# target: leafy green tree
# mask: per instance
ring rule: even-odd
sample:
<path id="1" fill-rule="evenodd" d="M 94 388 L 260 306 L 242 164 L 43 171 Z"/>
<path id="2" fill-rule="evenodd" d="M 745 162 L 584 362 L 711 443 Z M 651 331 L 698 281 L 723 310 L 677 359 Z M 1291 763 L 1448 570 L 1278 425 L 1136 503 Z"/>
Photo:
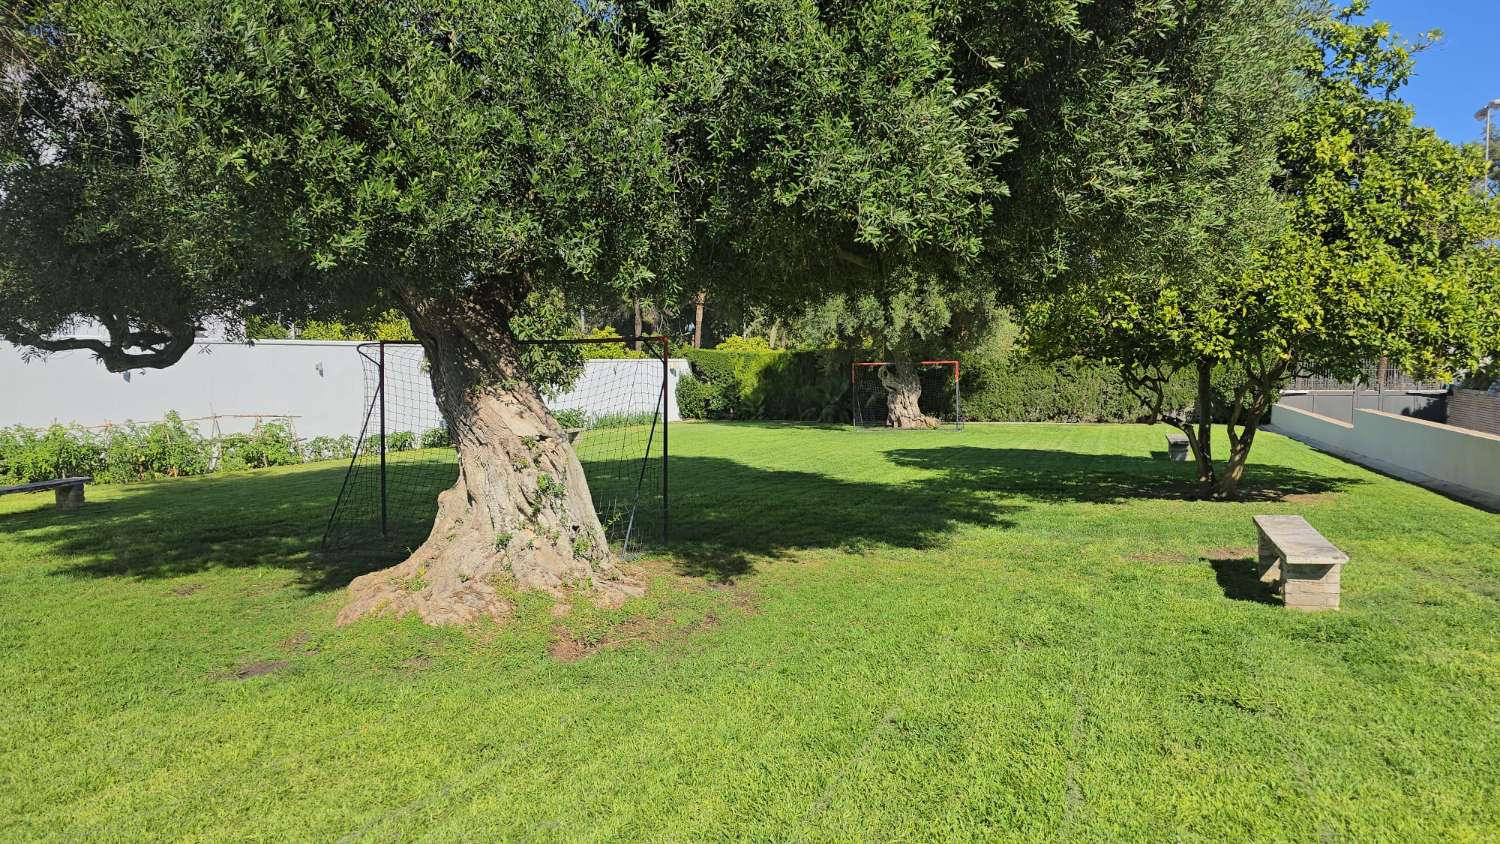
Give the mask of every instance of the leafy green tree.
<path id="1" fill-rule="evenodd" d="M 371 612 L 416 612 L 429 622 L 460 621 L 507 610 L 493 575 L 508 575 L 523 589 L 589 584 L 607 599 L 636 591 L 611 560 L 576 457 L 541 401 L 515 339 L 556 330 L 562 302 L 619 296 L 659 300 L 676 291 L 681 265 L 745 265 L 742 273 L 780 295 L 831 280 L 831 257 L 883 243 L 936 264 L 975 260 L 986 210 L 1002 191 L 990 160 L 1006 149 L 986 93 L 957 91 L 945 66 L 950 52 L 923 4 L 862 3 L 826 17 L 810 4 L 683 2 L 650 17 L 648 42 L 618 9 L 557 0 L 377 4 L 312 0 L 187 0 L 165 3 L 85 1 L 27 4 L 5 21 L 5 115 L 0 306 L 5 336 L 40 349 L 89 348 L 111 369 L 169 365 L 184 353 L 197 323 L 211 315 L 356 322 L 396 307 L 426 348 L 436 395 L 458 449 L 461 478 L 443 495 L 430 539 L 399 566 L 355 580 L 343 622 Z M 98 318 L 110 332 L 103 342 L 57 336 L 78 315 Z"/>
<path id="2" fill-rule="evenodd" d="M 508 573 L 520 587 L 557 590 L 579 582 L 614 597 L 637 590 L 613 565 L 576 456 L 542 402 L 515 339 L 552 330 L 567 294 L 612 289 L 627 295 L 665 282 L 679 230 L 666 118 L 637 38 L 572 0 L 376 4 L 312 0 L 140 3 L 29 3 L 6 13 L 3 147 L 7 166 L 0 178 L 0 312 L 5 336 L 40 349 L 89 348 L 111 369 L 169 365 L 182 355 L 204 317 L 248 313 L 280 322 L 359 322 L 395 307 L 427 350 L 436 397 L 460 453 L 460 479 L 443 495 L 432 537 L 401 566 L 356 580 L 344 622 L 371 611 L 418 612 L 429 622 L 460 621 L 506 611 L 494 574 Z M 57 338 L 60 329 L 80 314 L 104 323 L 109 340 Z"/>
<path id="3" fill-rule="evenodd" d="M 925 358 L 951 356 L 976 344 L 987 332 L 999 314 L 994 291 L 982 288 L 967 289 L 912 275 L 899 284 L 887 277 L 881 294 L 857 293 L 838 295 L 810 307 L 788 326 L 788 332 L 802 344 L 865 349 L 887 363 L 876 370 L 887 399 L 886 425 L 898 428 L 934 427 L 938 421 L 924 414 L 919 405 L 922 390 L 916 364 Z"/>
<path id="4" fill-rule="evenodd" d="M 459 453 L 460 480 L 442 496 L 431 537 L 402 565 L 355 580 L 343 622 L 377 611 L 455 622 L 507 611 L 495 577 L 550 591 L 587 583 L 609 600 L 636 591 L 611 560 L 579 464 L 536 389 L 567 369 L 523 355 L 516 339 L 572 330 L 567 305 L 612 300 L 673 301 L 701 289 L 729 308 L 798 306 L 834 295 L 894 296 L 912 279 L 993 292 L 1068 282 L 1163 254 L 1177 265 L 1201 254 L 1198 231 L 1223 219 L 1262 116 L 1253 107 L 1264 81 L 1287 11 L 1280 0 L 969 0 L 871 0 L 826 5 L 800 0 L 669 0 L 597 5 L 566 0 L 363 2 L 348 0 L 61 0 L 8 7 L 1 39 L 0 334 L 40 350 L 88 348 L 113 370 L 173 364 L 206 317 L 359 324 L 396 308 L 427 350 L 437 400 Z M 71 338 L 65 328 L 79 316 L 100 321 L 108 339 Z"/>
<path id="5" fill-rule="evenodd" d="M 1151 420 L 1167 421 L 1187 433 L 1199 466 L 1200 493 L 1236 498 L 1257 431 L 1284 383 L 1298 372 L 1356 379 L 1364 365 L 1381 357 L 1417 372 L 1448 372 L 1474 363 L 1495 344 L 1497 300 L 1496 208 L 1471 190 L 1483 167 L 1476 150 L 1460 150 L 1411 123 L 1412 109 L 1394 96 L 1411 73 L 1415 48 L 1392 38 L 1387 24 L 1354 24 L 1365 8 L 1358 4 L 1309 25 L 1301 54 L 1302 94 L 1278 141 L 1275 186 L 1286 223 L 1243 261 L 1225 264 L 1224 271 L 1190 275 L 1120 275 L 1075 289 L 1030 311 L 1031 342 L 1052 350 L 1077 352 L 1115 362 L 1152 409 Z M 1199 389 L 1193 408 L 1164 407 L 1164 384 L 1183 366 L 1197 369 Z M 1215 417 L 1224 420 L 1231 448 L 1221 472 L 1211 457 L 1209 431 Z"/>

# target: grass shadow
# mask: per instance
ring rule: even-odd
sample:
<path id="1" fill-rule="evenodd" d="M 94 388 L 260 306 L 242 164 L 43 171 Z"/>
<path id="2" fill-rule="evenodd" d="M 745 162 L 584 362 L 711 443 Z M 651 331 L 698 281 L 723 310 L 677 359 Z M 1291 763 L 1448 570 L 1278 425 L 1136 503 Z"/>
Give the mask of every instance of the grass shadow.
<path id="1" fill-rule="evenodd" d="M 112 497 L 91 502 L 75 514 L 58 514 L 49 507 L 0 515 L 0 528 L 35 546 L 37 553 L 65 562 L 57 571 L 64 576 L 170 578 L 218 568 L 269 566 L 294 570 L 300 584 L 312 592 L 340 588 L 359 575 L 391 564 L 424 539 L 436 511 L 436 495 L 451 482 L 453 468 L 442 474 L 421 463 L 393 463 L 389 468 L 391 543 L 379 543 L 378 510 L 368 508 L 365 527 L 372 541 L 324 553 L 319 548 L 330 510 L 344 482 L 346 463 L 117 487 Z M 1010 525 L 1002 516 L 1013 509 L 983 497 L 959 494 L 944 484 L 855 482 L 811 472 L 762 469 L 720 457 L 673 457 L 670 552 L 682 573 L 724 583 L 751 572 L 755 559 L 807 548 L 857 548 L 873 544 L 930 549 L 957 524 Z M 589 472 L 616 476 L 618 467 L 591 463 Z"/>
<path id="2" fill-rule="evenodd" d="M 1139 456 L 1081 454 L 1058 450 L 943 446 L 932 448 L 888 451 L 887 458 L 901 466 L 938 472 L 950 489 L 987 490 L 1047 503 L 1064 502 L 1117 503 L 1132 499 L 1182 500 L 1195 496 L 1194 464 Z M 1240 502 L 1280 502 L 1291 496 L 1336 492 L 1363 481 L 1317 474 L 1279 465 L 1255 465 L 1242 485 Z"/>
<path id="3" fill-rule="evenodd" d="M 936 548 L 959 525 L 1014 528 L 1016 514 L 1040 502 L 1115 502 L 1135 498 L 1185 499 L 1192 491 L 1192 466 L 1138 456 L 1081 454 L 1051 450 L 941 445 L 887 451 L 886 460 L 923 471 L 909 480 L 859 481 L 811 471 L 760 468 L 723 457 L 675 456 L 671 462 L 670 554 L 683 574 L 725 583 L 751 572 L 757 560 L 809 549 L 856 550 L 874 545 L 918 549 Z M 457 467 L 412 459 L 390 465 L 392 541 L 321 554 L 319 548 L 330 509 L 344 482 L 347 464 L 333 463 L 126 486 L 70 515 L 46 507 L 0 515 L 0 529 L 35 547 L 32 552 L 64 562 L 57 572 L 72 576 L 166 578 L 217 568 L 268 566 L 291 569 L 304 587 L 314 591 L 340 588 L 357 575 L 392 564 L 425 538 L 436 509 L 436 494 L 451 483 Z M 1335 491 L 1355 482 L 1278 466 L 1256 466 L 1247 499 L 1272 502 L 1291 495 Z M 635 476 L 639 461 L 586 463 L 590 477 Z M 378 538 L 378 510 L 369 505 L 366 531 Z M 660 518 L 647 509 L 641 519 Z"/>

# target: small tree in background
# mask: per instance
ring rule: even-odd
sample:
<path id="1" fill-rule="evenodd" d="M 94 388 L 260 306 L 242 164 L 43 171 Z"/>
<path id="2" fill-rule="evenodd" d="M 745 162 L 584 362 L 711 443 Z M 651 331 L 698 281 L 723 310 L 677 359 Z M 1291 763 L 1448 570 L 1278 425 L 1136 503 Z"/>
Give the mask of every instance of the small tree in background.
<path id="1" fill-rule="evenodd" d="M 876 371 L 887 398 L 886 425 L 899 428 L 927 428 L 939 424 L 920 410 L 921 386 L 917 364 L 926 357 L 949 357 L 973 346 L 987 332 L 998 314 L 993 292 L 982 288 L 966 290 L 933 280 L 911 277 L 902 285 L 891 284 L 880 294 L 852 294 L 836 296 L 809 309 L 788 325 L 788 332 L 802 344 L 867 349 L 887 363 Z"/>

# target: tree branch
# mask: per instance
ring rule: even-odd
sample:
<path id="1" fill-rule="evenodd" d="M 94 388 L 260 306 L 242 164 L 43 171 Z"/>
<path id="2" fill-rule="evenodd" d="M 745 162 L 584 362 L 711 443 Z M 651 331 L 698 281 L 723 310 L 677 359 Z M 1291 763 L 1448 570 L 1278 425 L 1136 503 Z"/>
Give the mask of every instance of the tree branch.
<path id="1" fill-rule="evenodd" d="M 122 318 L 101 320 L 110 333 L 109 342 L 94 338 L 47 338 L 39 336 L 25 336 L 10 338 L 21 345 L 27 345 L 45 352 L 81 350 L 91 351 L 110 372 L 123 372 L 131 369 L 148 368 L 166 368 L 177 362 L 192 346 L 195 335 L 194 327 L 190 324 L 175 326 L 166 332 L 149 330 L 130 331 Z"/>

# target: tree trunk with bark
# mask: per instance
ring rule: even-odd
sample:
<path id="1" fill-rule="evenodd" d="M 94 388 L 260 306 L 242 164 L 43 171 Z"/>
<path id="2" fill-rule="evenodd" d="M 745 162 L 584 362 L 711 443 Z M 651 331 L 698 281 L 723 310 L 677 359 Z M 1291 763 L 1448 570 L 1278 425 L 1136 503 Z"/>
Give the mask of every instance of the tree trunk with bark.
<path id="1" fill-rule="evenodd" d="M 1236 391 L 1225 427 L 1230 445 L 1230 453 L 1223 473 L 1219 476 L 1214 496 L 1226 500 L 1238 499 L 1249 455 L 1260 425 L 1287 373 L 1295 371 L 1296 362 L 1289 358 L 1267 365 L 1261 360 L 1249 359 L 1243 365 L 1246 381 Z"/>
<path id="2" fill-rule="evenodd" d="M 337 618 L 341 625 L 371 614 L 399 616 L 413 611 L 429 624 L 464 623 L 483 617 L 502 618 L 512 609 L 502 594 L 506 586 L 559 594 L 574 588 L 593 590 L 601 602 L 613 604 L 644 591 L 618 571 L 593 505 L 583 471 L 564 431 L 552 418 L 520 364 L 519 348 L 508 328 L 512 300 L 499 297 L 486 301 L 477 293 L 458 301 L 405 300 L 402 306 L 426 352 L 434 394 L 457 449 L 460 474 L 454 486 L 439 495 L 437 516 L 428 539 L 408 558 L 396 566 L 356 578 L 349 586 L 351 600 Z"/>
<path id="3" fill-rule="evenodd" d="M 893 356 L 890 364 L 880 366 L 877 371 L 887 396 L 887 426 L 898 428 L 929 428 L 938 426 L 939 421 L 922 413 L 919 404 L 921 386 L 916 367 L 908 357 L 899 354 Z"/>
<path id="4" fill-rule="evenodd" d="M 1201 357 L 1196 363 L 1197 383 L 1195 411 L 1197 431 L 1196 438 L 1190 437 L 1190 443 L 1196 441 L 1194 452 L 1198 469 L 1198 489 L 1200 498 L 1212 496 L 1216 482 L 1212 453 L 1213 393 L 1212 376 L 1213 360 Z"/>
<path id="5" fill-rule="evenodd" d="M 701 348 L 702 340 L 702 330 L 706 295 L 704 291 L 699 291 L 696 295 L 694 301 L 695 312 L 694 321 L 694 329 L 692 343 L 692 348 Z"/>
<path id="6" fill-rule="evenodd" d="M 639 338 L 642 336 L 643 328 L 643 320 L 641 302 L 636 297 L 633 301 L 633 336 L 637 338 L 633 341 L 634 350 L 638 352 L 643 348 L 642 342 Z"/>

